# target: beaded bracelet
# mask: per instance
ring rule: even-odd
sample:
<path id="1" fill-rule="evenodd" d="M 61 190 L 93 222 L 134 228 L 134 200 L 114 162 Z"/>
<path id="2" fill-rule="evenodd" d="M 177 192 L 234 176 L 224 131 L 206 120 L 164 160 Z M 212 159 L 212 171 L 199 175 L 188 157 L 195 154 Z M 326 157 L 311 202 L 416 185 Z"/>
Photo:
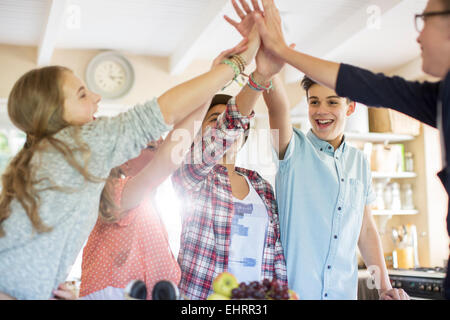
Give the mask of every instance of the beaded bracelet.
<path id="1" fill-rule="evenodd" d="M 245 80 L 244 76 L 247 77 L 249 76 L 242 72 L 244 71 L 246 66 L 246 62 L 244 58 L 243 58 L 239 55 L 234 55 L 229 58 L 222 61 L 221 64 L 226 64 L 230 66 L 233 70 L 235 73 L 235 77 L 226 85 L 221 89 L 223 90 L 230 86 L 233 81 L 235 81 L 242 88 L 245 84 Z M 240 74 L 242 82 L 239 82 L 238 77 Z"/>
<path id="2" fill-rule="evenodd" d="M 221 63 L 221 64 L 225 64 L 230 66 L 233 70 L 235 74 L 235 77 L 232 79 L 234 80 L 238 77 L 241 72 L 239 65 L 234 61 L 229 59 L 224 59 Z"/>
<path id="3" fill-rule="evenodd" d="M 240 73 L 243 73 L 247 64 L 244 58 L 239 55 L 235 55 L 231 56 L 230 60 L 237 62 L 237 65 L 238 63 L 240 69 Z"/>
<path id="4" fill-rule="evenodd" d="M 247 65 L 246 61 L 241 55 L 237 54 L 235 55 L 233 55 L 232 58 L 236 58 L 237 59 L 245 66 Z"/>
<path id="5" fill-rule="evenodd" d="M 270 82 L 268 86 L 263 86 L 256 82 L 253 77 L 253 73 L 252 73 L 249 78 L 249 80 L 247 84 L 251 89 L 258 91 L 266 91 L 268 92 L 273 88 L 273 84 L 271 79 Z"/>

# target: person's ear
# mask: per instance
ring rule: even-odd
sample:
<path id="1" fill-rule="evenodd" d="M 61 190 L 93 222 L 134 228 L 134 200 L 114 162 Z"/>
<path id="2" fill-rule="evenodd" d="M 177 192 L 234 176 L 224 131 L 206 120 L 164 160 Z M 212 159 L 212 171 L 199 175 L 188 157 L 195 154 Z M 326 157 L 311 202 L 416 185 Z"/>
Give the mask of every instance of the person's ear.
<path id="1" fill-rule="evenodd" d="M 348 106 L 348 111 L 347 109 L 346 115 L 349 116 L 355 112 L 356 104 L 356 102 L 352 101 Z"/>

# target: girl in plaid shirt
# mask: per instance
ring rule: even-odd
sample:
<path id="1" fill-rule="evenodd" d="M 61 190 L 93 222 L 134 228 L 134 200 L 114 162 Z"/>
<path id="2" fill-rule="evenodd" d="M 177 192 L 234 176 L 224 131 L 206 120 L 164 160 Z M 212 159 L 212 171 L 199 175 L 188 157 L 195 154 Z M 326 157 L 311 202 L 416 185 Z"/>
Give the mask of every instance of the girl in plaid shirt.
<path id="1" fill-rule="evenodd" d="M 185 161 L 172 177 L 177 193 L 183 198 L 181 243 L 178 260 L 181 270 L 180 292 L 188 299 L 206 299 L 212 292 L 212 282 L 217 275 L 224 271 L 233 272 L 240 282 L 275 278 L 283 284 L 287 286 L 286 264 L 280 240 L 278 213 L 274 193 L 271 185 L 256 172 L 235 166 L 236 155 L 248 133 L 250 120 L 254 115 L 253 108 L 263 89 L 270 87 L 272 77 L 280 71 L 283 65 L 271 59 L 261 47 L 256 56 L 257 69 L 251 75 L 252 82 L 245 86 L 235 98 L 223 95 L 216 95 L 203 121 L 201 132 L 196 136 Z M 255 40 L 250 33 L 249 42 L 259 41 L 259 34 Z"/>

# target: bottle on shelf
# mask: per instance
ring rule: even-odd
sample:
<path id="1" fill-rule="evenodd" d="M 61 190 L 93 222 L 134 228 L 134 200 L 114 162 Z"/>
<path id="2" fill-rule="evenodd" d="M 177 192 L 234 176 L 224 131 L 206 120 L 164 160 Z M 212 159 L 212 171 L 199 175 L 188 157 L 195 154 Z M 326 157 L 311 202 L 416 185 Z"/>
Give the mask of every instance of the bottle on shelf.
<path id="1" fill-rule="evenodd" d="M 384 189 L 383 197 L 385 209 L 392 209 L 393 194 L 392 193 L 392 186 L 389 184 L 387 184 Z"/>
<path id="2" fill-rule="evenodd" d="M 409 184 L 402 184 L 402 209 L 405 210 L 412 210 L 414 209 L 413 194 L 412 185 L 408 183 Z"/>
<path id="3" fill-rule="evenodd" d="M 375 191 L 376 197 L 374 209 L 379 210 L 383 210 L 385 209 L 384 194 L 384 184 L 381 182 L 379 182 L 375 184 Z"/>
<path id="4" fill-rule="evenodd" d="M 413 154 L 410 152 L 405 152 L 405 171 L 408 172 L 414 172 L 414 163 Z"/>
<path id="5" fill-rule="evenodd" d="M 400 184 L 395 182 L 391 184 L 392 188 L 392 195 L 391 210 L 401 210 L 402 208 L 400 192 Z"/>

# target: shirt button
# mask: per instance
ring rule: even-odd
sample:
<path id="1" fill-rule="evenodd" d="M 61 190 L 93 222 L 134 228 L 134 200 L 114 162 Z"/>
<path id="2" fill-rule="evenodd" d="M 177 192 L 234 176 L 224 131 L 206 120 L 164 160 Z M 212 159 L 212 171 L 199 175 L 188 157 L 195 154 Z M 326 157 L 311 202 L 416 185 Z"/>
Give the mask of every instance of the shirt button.
<path id="1" fill-rule="evenodd" d="M 331 265 L 328 265 L 327 268 L 330 269 L 331 269 Z"/>
<path id="2" fill-rule="evenodd" d="M 344 182 L 344 179 L 342 177 L 341 181 Z"/>
<path id="3" fill-rule="evenodd" d="M 328 146 L 328 149 L 331 149 L 331 146 Z"/>
<path id="4" fill-rule="evenodd" d="M 334 235 L 334 239 L 337 239 L 339 237 L 336 235 Z"/>
<path id="5" fill-rule="evenodd" d="M 213 157 L 215 157 L 215 152 L 213 150 L 211 153 L 212 158 Z"/>
<path id="6" fill-rule="evenodd" d="M 341 209 L 341 207 L 338 207 L 339 212 Z"/>
<path id="7" fill-rule="evenodd" d="M 326 293 L 325 292 L 324 297 L 327 297 L 329 295 Z"/>

